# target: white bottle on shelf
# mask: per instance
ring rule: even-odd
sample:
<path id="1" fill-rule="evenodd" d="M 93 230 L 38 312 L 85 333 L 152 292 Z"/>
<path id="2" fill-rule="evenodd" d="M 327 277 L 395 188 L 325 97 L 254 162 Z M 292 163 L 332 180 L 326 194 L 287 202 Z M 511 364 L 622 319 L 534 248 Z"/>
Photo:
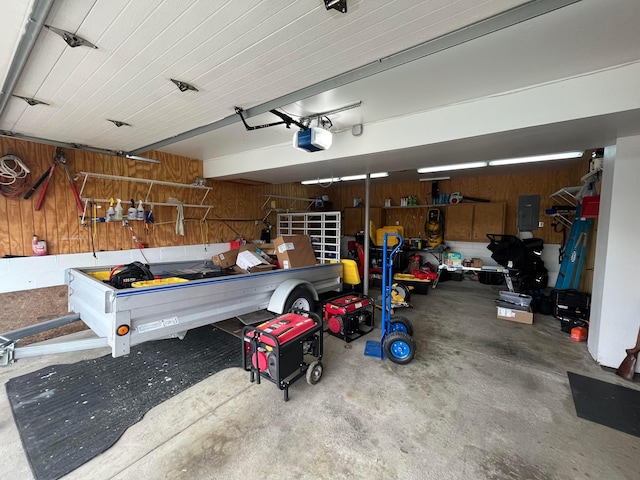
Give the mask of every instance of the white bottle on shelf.
<path id="1" fill-rule="evenodd" d="M 107 222 L 111 222 L 115 220 L 114 199 L 112 198 L 111 197 L 109 206 L 105 217 L 105 221 Z"/>
<path id="2" fill-rule="evenodd" d="M 127 216 L 128 220 L 136 220 L 137 218 L 137 211 L 135 205 L 135 203 L 133 199 L 131 199 L 131 203 L 129 207 L 127 212 Z"/>
<path id="3" fill-rule="evenodd" d="M 115 213 L 114 218 L 115 222 L 123 219 L 123 208 L 121 204 L 121 199 L 117 198 L 119 199 L 116 199 L 117 203 L 115 209 L 114 208 Z"/>
<path id="4" fill-rule="evenodd" d="M 140 220 L 144 220 L 145 213 L 144 208 L 142 204 L 142 200 L 139 200 L 139 203 L 137 208 L 136 219 L 142 221 Z"/>

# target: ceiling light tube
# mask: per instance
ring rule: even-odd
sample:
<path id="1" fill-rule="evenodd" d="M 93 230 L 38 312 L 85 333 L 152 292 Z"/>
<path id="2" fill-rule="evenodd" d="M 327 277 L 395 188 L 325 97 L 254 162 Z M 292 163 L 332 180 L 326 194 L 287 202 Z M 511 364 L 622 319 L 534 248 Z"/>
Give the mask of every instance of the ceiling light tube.
<path id="1" fill-rule="evenodd" d="M 452 177 L 448 176 L 442 176 L 440 177 L 421 178 L 420 177 L 419 181 L 433 181 L 448 180 Z"/>
<path id="2" fill-rule="evenodd" d="M 362 180 L 366 179 L 366 174 L 358 174 L 360 175 L 355 175 L 340 177 L 340 180 L 343 181 Z M 386 172 L 380 172 L 378 173 L 373 173 L 369 175 L 369 179 L 388 177 L 390 173 Z"/>
<path id="3" fill-rule="evenodd" d="M 449 165 L 444 165 L 431 167 L 427 167 L 421 168 L 416 171 L 419 173 L 430 173 L 444 171 L 449 171 L 465 169 L 478 168 L 487 166 L 487 162 L 472 162 L 468 163 Z"/>
<path id="4" fill-rule="evenodd" d="M 517 164 L 534 162 L 556 160 L 579 158 L 583 156 L 584 152 L 580 151 L 574 151 L 570 152 L 567 152 L 543 155 L 513 158 L 489 161 L 489 166 L 499 166 Z"/>
<path id="5" fill-rule="evenodd" d="M 301 184 L 306 185 L 316 184 L 325 183 L 332 183 L 340 181 L 340 178 L 322 178 L 324 179 L 320 179 L 306 180 L 301 182 Z"/>

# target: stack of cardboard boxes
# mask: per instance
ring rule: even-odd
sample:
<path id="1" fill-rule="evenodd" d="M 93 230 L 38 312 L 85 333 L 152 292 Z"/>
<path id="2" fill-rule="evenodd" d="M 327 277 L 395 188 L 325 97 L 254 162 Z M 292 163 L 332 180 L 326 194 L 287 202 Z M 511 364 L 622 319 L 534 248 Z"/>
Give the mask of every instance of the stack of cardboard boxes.
<path id="1" fill-rule="evenodd" d="M 273 243 L 265 244 L 247 244 L 241 245 L 237 248 L 212 256 L 213 263 L 224 269 L 228 269 L 236 273 L 255 273 L 269 271 L 278 268 L 286 269 L 310 266 L 317 263 L 309 236 L 305 235 L 285 236 L 276 238 Z"/>

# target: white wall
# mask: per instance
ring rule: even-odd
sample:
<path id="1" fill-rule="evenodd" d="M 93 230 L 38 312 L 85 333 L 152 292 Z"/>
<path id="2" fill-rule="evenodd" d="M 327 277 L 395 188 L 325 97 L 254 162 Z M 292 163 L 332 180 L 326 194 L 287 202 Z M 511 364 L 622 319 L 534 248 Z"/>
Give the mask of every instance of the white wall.
<path id="1" fill-rule="evenodd" d="M 600 216 L 598 227 L 594 276 L 594 290 L 588 348 L 594 359 L 602 365 L 617 368 L 626 355 L 624 349 L 634 347 L 640 326 L 640 279 L 635 262 L 637 252 L 633 246 L 640 238 L 640 219 L 637 213 L 640 202 L 640 189 L 637 184 L 640 179 L 640 136 L 618 138 L 615 148 L 606 148 L 601 193 Z"/>
<path id="2" fill-rule="evenodd" d="M 139 261 L 146 263 L 170 262 L 175 261 L 210 260 L 212 255 L 229 250 L 229 243 L 185 246 L 176 247 L 148 248 L 143 250 L 144 258 L 140 250 L 128 250 L 101 252 L 96 252 L 96 258 L 90 253 L 59 255 L 50 255 L 38 257 L 31 257 L 0 259 L 0 293 L 17 291 L 61 285 L 65 285 L 65 272 L 68 268 L 106 266 L 114 266 Z"/>

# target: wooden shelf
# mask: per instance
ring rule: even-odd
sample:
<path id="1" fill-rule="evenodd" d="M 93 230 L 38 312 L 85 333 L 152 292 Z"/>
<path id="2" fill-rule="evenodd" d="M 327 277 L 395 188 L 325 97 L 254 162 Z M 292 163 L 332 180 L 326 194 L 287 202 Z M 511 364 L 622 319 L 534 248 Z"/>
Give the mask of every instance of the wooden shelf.
<path id="1" fill-rule="evenodd" d="M 109 203 L 111 199 L 83 197 L 83 195 L 88 179 L 96 179 L 109 180 L 122 182 L 143 183 L 149 185 L 145 199 L 141 202 L 145 205 L 153 207 L 160 206 L 167 207 L 202 208 L 207 209 L 202 219 L 204 220 L 213 206 L 204 204 L 206 198 L 212 187 L 155 180 L 131 177 L 104 174 L 89 172 L 78 172 L 76 179 L 84 176 L 79 194 L 84 206 L 83 218 L 86 215 L 87 205 L 89 201 L 100 203 Z M 199 204 L 188 204 L 180 202 L 162 202 L 148 201 L 153 187 L 157 185 L 189 189 L 202 190 L 204 194 Z"/>

